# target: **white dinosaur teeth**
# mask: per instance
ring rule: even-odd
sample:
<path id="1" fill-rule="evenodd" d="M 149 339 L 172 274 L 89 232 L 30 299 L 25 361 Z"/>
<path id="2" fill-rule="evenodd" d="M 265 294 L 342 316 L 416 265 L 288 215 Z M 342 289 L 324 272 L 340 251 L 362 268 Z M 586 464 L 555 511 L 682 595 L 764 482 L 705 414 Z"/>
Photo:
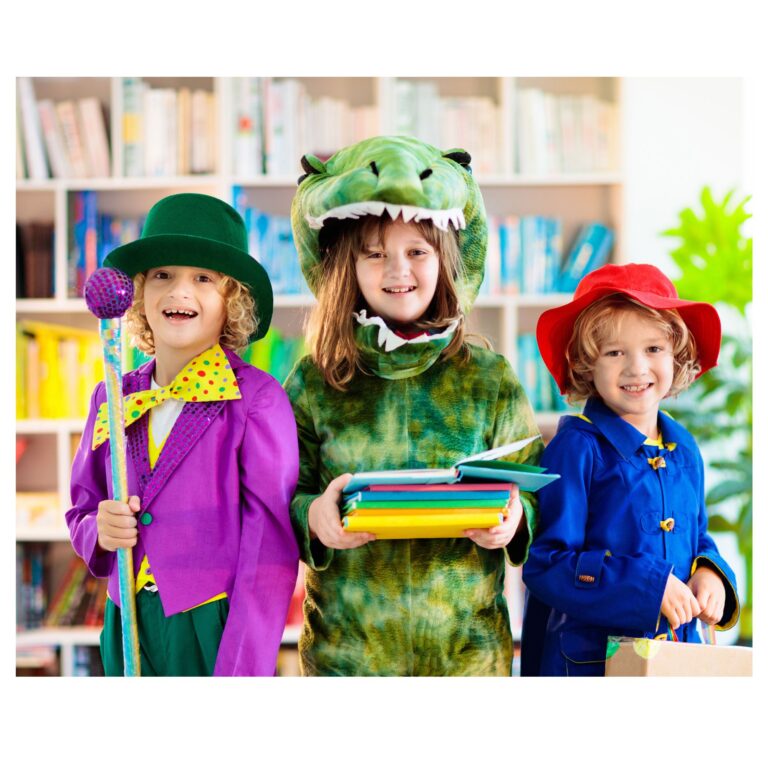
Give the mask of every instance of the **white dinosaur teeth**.
<path id="1" fill-rule="evenodd" d="M 383 202 L 375 201 L 370 202 L 366 203 L 366 207 L 369 213 L 373 214 L 377 216 L 381 216 L 385 209 L 385 205 Z"/>
<path id="2" fill-rule="evenodd" d="M 436 213 L 433 219 L 436 226 L 443 231 L 447 230 L 448 226 L 448 217 L 445 213 L 441 211 Z"/>
<path id="3" fill-rule="evenodd" d="M 378 201 L 366 201 L 368 202 L 353 203 L 335 208 L 317 217 L 307 214 L 305 218 L 311 229 L 321 229 L 325 220 L 329 218 L 335 218 L 339 219 L 350 218 L 356 219 L 363 215 L 371 214 L 381 217 L 386 210 L 393 220 L 402 215 L 404 222 L 429 220 L 433 221 L 437 227 L 444 231 L 448 229 L 449 223 L 458 229 L 464 229 L 466 225 L 463 211 L 459 208 L 444 210 L 435 210 L 414 206 L 389 203 Z"/>

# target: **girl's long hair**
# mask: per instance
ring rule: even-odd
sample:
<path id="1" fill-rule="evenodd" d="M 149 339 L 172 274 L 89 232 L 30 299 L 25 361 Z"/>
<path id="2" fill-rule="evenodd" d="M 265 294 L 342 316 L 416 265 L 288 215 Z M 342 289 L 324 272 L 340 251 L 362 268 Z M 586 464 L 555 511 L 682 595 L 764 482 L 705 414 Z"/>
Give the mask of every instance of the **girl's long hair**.
<path id="1" fill-rule="evenodd" d="M 320 261 L 315 267 L 318 287 L 317 302 L 307 321 L 307 341 L 314 361 L 328 384 L 343 392 L 357 371 L 368 373 L 362 364 L 354 336 L 355 324 L 353 313 L 366 307 L 356 276 L 356 258 L 371 241 L 381 243 L 389 226 L 393 223 L 389 217 L 365 216 L 359 219 L 328 220 L 320 232 Z M 456 230 L 442 231 L 429 220 L 412 223 L 435 250 L 439 259 L 439 270 L 435 294 L 424 316 L 412 324 L 413 329 L 441 329 L 458 319 L 458 326 L 452 340 L 440 355 L 445 359 L 460 352 L 464 361 L 469 360 L 470 352 L 465 339 L 466 331 L 455 282 L 463 268 Z"/>

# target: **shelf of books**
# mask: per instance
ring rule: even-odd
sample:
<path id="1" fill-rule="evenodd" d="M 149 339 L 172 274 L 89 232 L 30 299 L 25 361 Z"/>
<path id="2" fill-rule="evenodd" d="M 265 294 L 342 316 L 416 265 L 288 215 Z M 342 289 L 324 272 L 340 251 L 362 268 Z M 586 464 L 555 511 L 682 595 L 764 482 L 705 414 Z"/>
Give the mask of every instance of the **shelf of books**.
<path id="1" fill-rule="evenodd" d="M 533 334 L 539 313 L 566 300 L 583 274 L 608 260 L 621 261 L 622 171 L 620 161 L 621 80 L 617 78 L 374 78 L 370 77 L 242 78 L 72 78 L 17 78 L 17 285 L 17 555 L 20 583 L 29 593 L 21 602 L 17 661 L 20 674 L 99 674 L 92 631 L 67 628 L 66 637 L 41 629 L 51 618 L 72 557 L 62 515 L 69 505 L 68 478 L 92 389 L 103 373 L 96 321 L 87 311 L 81 294 L 85 280 L 113 247 L 138 237 L 146 211 L 161 197 L 184 190 L 219 195 L 240 210 L 249 231 L 249 251 L 265 265 L 276 291 L 273 327 L 265 339 L 245 352 L 246 359 L 283 380 L 304 349 L 304 321 L 314 302 L 300 273 L 288 217 L 304 152 L 325 158 L 342 146 L 373 135 L 405 132 L 444 148 L 463 147 L 470 151 L 489 215 L 490 235 L 486 277 L 467 325 L 509 358 L 528 394 L 545 438 L 552 434 L 567 407 L 539 359 Z M 513 628 L 518 631 L 523 604 L 509 588 Z M 290 629 L 282 660 L 286 675 L 295 670 Z M 128 370 L 147 358 L 126 346 L 124 365 Z M 510 573 L 509 583 L 519 585 L 518 572 Z M 301 621 L 299 592 L 294 620 Z"/>

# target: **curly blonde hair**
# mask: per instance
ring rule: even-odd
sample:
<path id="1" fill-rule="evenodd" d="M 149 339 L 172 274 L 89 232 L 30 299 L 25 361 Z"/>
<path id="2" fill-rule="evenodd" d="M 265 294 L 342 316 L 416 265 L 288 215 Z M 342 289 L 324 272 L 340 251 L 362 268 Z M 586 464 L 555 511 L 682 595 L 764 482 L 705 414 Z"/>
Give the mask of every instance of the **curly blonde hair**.
<path id="1" fill-rule="evenodd" d="M 259 327 L 254 298 L 245 284 L 227 275 L 216 273 L 220 278 L 217 289 L 224 299 L 226 318 L 219 341 L 220 345 L 238 352 L 248 346 L 250 338 Z M 144 287 L 146 280 L 146 271 L 134 275 L 134 301 L 126 315 L 128 330 L 132 337 L 132 343 L 143 352 L 150 355 L 155 353 L 154 338 L 144 310 Z"/>
<path id="2" fill-rule="evenodd" d="M 684 321 L 676 310 L 655 310 L 623 294 L 616 293 L 602 298 L 583 310 L 575 322 L 566 353 L 568 364 L 567 401 L 572 404 L 585 400 L 598 394 L 594 384 L 589 377 L 599 356 L 600 347 L 612 334 L 621 313 L 635 312 L 656 324 L 672 343 L 674 370 L 672 386 L 666 396 L 675 396 L 688 387 L 696 377 L 701 369 L 695 340 Z"/>

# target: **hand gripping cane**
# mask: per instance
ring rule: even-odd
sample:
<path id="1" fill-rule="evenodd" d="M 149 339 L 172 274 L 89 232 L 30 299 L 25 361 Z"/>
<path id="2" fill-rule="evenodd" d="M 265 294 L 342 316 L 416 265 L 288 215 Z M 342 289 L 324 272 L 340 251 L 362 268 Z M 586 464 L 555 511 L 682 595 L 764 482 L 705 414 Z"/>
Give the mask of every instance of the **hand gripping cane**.
<path id="1" fill-rule="evenodd" d="M 103 344 L 105 380 L 107 399 L 113 492 L 113 499 L 128 503 L 125 443 L 125 433 L 122 388 L 121 337 L 121 318 L 133 302 L 133 282 L 126 274 L 116 269 L 100 268 L 95 271 L 86 282 L 84 291 L 86 303 L 90 312 L 99 318 L 100 337 Z M 122 636 L 125 676 L 140 676 L 140 665 L 132 550 L 128 548 L 118 548 L 117 555 Z"/>

